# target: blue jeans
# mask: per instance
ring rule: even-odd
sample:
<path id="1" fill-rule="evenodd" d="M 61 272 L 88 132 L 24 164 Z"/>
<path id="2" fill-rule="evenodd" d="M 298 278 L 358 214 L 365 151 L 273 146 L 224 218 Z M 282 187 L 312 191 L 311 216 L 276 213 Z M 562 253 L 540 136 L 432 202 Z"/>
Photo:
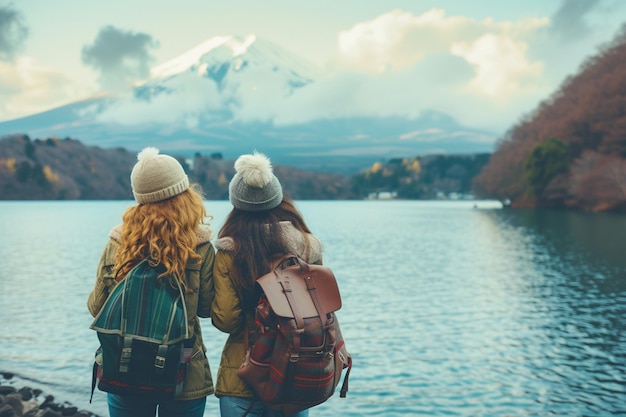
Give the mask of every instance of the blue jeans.
<path id="1" fill-rule="evenodd" d="M 107 393 L 107 399 L 110 417 L 156 417 L 158 408 L 158 417 L 202 417 L 206 406 L 206 397 L 193 400 L 177 400 L 173 399 L 159 400 L 149 400 L 133 397 L 135 396 L 123 396 Z"/>
<path id="2" fill-rule="evenodd" d="M 253 401 L 252 398 L 229 396 L 219 396 L 220 412 L 221 417 L 242 417 L 245 412 Z M 309 413 L 309 410 L 304 410 L 289 416 L 285 416 L 281 411 L 272 410 L 264 407 L 260 400 L 256 400 L 254 403 L 247 416 L 249 417 L 308 417 Z"/>

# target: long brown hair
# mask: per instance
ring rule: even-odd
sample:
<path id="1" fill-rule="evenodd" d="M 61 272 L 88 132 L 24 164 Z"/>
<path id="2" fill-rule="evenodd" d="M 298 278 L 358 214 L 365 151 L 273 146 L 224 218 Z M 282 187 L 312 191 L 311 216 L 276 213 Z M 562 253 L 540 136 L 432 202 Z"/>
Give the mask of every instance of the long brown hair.
<path id="1" fill-rule="evenodd" d="M 162 264 L 166 270 L 160 276 L 175 275 L 181 284 L 185 288 L 185 270 L 188 263 L 193 260 L 199 261 L 200 257 L 195 251 L 198 241 L 197 233 L 201 224 L 207 224 L 205 218 L 212 218 L 207 215 L 200 190 L 194 186 L 173 198 L 154 203 L 136 205 L 127 209 L 123 215 L 123 222 L 120 247 L 116 253 L 115 272 L 116 282 L 120 282 L 134 266 L 147 257 L 152 265 Z"/>
<path id="2" fill-rule="evenodd" d="M 231 277 L 243 297 L 244 308 L 251 308 L 256 302 L 254 287 L 255 281 L 260 276 L 270 271 L 272 261 L 278 256 L 287 253 L 287 245 L 277 224 L 282 221 L 290 221 L 306 238 L 306 234 L 311 233 L 302 216 L 290 198 L 284 197 L 280 205 L 270 210 L 258 211 L 247 211 L 233 208 L 226 220 L 219 233 L 219 237 L 230 237 L 234 239 L 235 245 L 233 260 L 235 272 Z"/>

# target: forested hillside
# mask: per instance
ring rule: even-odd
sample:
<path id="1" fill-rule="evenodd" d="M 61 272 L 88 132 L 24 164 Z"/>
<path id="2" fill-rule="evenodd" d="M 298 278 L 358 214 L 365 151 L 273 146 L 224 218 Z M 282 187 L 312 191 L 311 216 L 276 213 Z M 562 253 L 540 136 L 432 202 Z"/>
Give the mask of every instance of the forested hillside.
<path id="1" fill-rule="evenodd" d="M 136 154 L 121 148 L 109 149 L 87 146 L 74 139 L 61 139 L 31 140 L 27 135 L 15 135 L 0 139 L 0 200 L 73 200 L 132 199 L 130 183 L 130 173 L 136 160 Z M 275 171 L 281 180 L 286 193 L 296 199 L 323 199 L 354 198 L 349 177 L 337 174 L 328 174 L 306 171 L 284 166 L 276 166 Z M 200 184 L 207 199 L 228 199 L 228 183 L 234 174 L 233 160 L 222 160 L 220 155 L 204 156 L 197 154 L 190 162 L 178 157 L 192 181 Z"/>
<path id="2" fill-rule="evenodd" d="M 89 148 L 76 140 L 68 139 L 60 140 L 52 138 L 44 140 L 31 140 L 27 135 L 17 135 L 4 138 L 0 141 L 0 199 L 10 200 L 93 199 L 122 199 L 131 198 L 129 176 L 136 156 L 121 148 L 105 149 L 94 147 Z"/>
<path id="3" fill-rule="evenodd" d="M 581 208 L 587 210 L 626 210 L 626 26 L 614 40 L 600 49 L 597 54 L 586 61 L 576 74 L 566 79 L 558 90 L 534 111 L 511 128 L 500 141 L 489 163 L 475 180 L 474 190 L 479 196 L 510 200 L 513 206 L 537 206 Z"/>
<path id="4" fill-rule="evenodd" d="M 32 139 L 25 135 L 15 135 L 0 138 L 0 200 L 77 200 L 132 199 L 130 183 L 130 172 L 136 160 L 136 154 L 122 148 L 110 149 L 88 146 L 74 139 Z M 470 154 L 466 155 L 431 155 L 400 158 L 378 162 L 351 175 L 302 170 L 291 166 L 275 165 L 274 169 L 282 184 L 286 194 L 295 199 L 359 199 L 383 195 L 406 199 L 422 199 L 445 198 L 453 194 L 471 196 L 471 181 L 488 161 L 491 154 Z M 202 185 L 206 199 L 228 199 L 228 183 L 234 174 L 234 160 L 222 158 L 221 154 L 203 155 L 197 153 L 193 158 L 187 159 L 174 155 L 181 163 L 192 181 Z"/>
<path id="5" fill-rule="evenodd" d="M 489 160 L 491 154 L 485 153 L 478 154 L 452 155 L 428 155 L 409 158 L 400 158 L 392 159 L 386 162 L 378 162 L 352 177 L 353 189 L 357 195 L 366 196 L 378 196 L 382 193 L 404 199 L 429 199 L 448 198 L 452 195 L 457 195 L 457 198 L 471 198 L 472 193 L 472 180 L 481 170 Z"/>

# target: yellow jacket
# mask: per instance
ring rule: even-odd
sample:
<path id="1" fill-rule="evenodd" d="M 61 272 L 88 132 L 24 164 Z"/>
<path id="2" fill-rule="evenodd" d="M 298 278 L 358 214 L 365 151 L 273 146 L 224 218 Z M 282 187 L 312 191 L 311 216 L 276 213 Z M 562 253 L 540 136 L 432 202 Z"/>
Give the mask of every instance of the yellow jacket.
<path id="1" fill-rule="evenodd" d="M 217 375 L 215 392 L 217 396 L 223 395 L 245 397 L 252 397 L 253 393 L 246 386 L 236 373 L 244 358 L 246 351 L 244 344 L 244 317 L 237 289 L 232 279 L 233 269 L 233 258 L 234 240 L 228 236 L 217 240 L 216 244 L 217 252 L 215 259 L 213 273 L 215 293 L 212 306 L 211 318 L 214 326 L 222 331 L 230 334 L 224 346 Z M 290 222 L 281 222 L 281 226 L 289 244 L 291 252 L 299 256 L 307 262 L 321 264 L 322 260 L 322 248 L 319 239 L 313 235 L 309 235 L 306 239 Z M 252 332 L 254 328 L 254 315 L 248 314 L 245 318 L 248 322 L 248 328 L 251 333 L 250 338 L 254 340 Z"/>

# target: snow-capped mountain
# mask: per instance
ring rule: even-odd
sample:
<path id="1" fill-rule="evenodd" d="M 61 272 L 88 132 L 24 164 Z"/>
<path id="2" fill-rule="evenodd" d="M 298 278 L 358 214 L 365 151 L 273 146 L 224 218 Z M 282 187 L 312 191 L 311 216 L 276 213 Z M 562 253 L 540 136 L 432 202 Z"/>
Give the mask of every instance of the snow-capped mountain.
<path id="1" fill-rule="evenodd" d="M 107 95 L 73 103 L 35 115 L 0 123 L 0 136 L 12 133 L 27 133 L 33 138 L 72 137 L 87 144 L 136 150 L 148 145 L 157 146 L 164 150 L 189 155 L 196 153 L 219 153 L 232 158 L 255 149 L 267 153 L 277 163 L 332 169 L 340 166 L 349 169 L 383 158 L 406 157 L 435 152 L 460 153 L 487 152 L 492 150 L 494 134 L 461 126 L 445 114 L 427 110 L 416 118 L 358 116 L 328 116 L 291 122 L 284 116 L 312 105 L 308 98 L 317 95 L 328 78 L 323 70 L 276 45 L 251 35 L 246 37 L 223 36 L 212 38 L 179 56 L 152 69 L 150 78 L 123 95 Z"/>
<path id="2" fill-rule="evenodd" d="M 253 35 L 249 35 L 243 39 L 232 36 L 222 36 L 211 38 L 181 55 L 155 67 L 150 71 L 153 79 L 162 79 L 177 75 L 188 70 L 195 71 L 200 75 L 209 77 L 220 83 L 230 69 L 230 74 L 242 73 L 245 68 L 249 67 L 270 69 L 280 73 L 297 87 L 304 85 L 311 81 L 320 75 L 320 69 L 268 42 L 258 39 Z"/>
<path id="3" fill-rule="evenodd" d="M 204 82 L 214 84 L 218 92 L 217 95 L 225 99 L 236 100 L 248 96 L 259 95 L 258 91 L 273 88 L 272 93 L 279 98 L 287 97 L 297 89 L 314 82 L 321 74 L 321 70 L 313 65 L 268 42 L 258 39 L 253 34 L 243 38 L 224 36 L 212 38 L 181 55 L 169 61 L 155 67 L 151 71 L 151 79 L 134 91 L 135 97 L 149 98 L 164 91 L 173 92 L 181 83 L 181 79 L 204 80 Z"/>

